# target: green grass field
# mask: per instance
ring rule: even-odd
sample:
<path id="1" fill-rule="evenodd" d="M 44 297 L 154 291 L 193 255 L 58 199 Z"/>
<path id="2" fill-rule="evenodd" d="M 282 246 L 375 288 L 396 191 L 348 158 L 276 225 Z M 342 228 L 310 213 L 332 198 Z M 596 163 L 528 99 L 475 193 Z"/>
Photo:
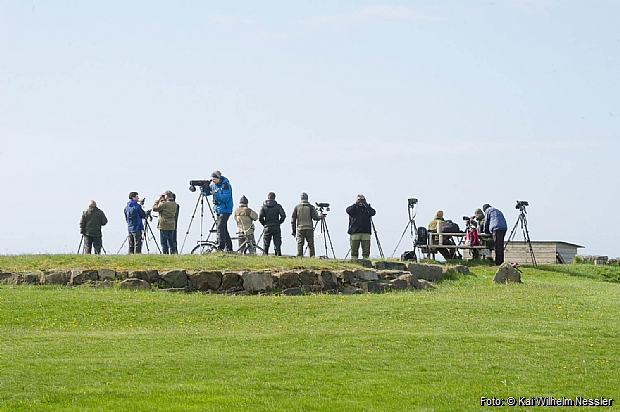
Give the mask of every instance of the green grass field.
<path id="1" fill-rule="evenodd" d="M 586 265 L 524 267 L 523 284 L 493 285 L 494 267 L 471 266 L 472 274 L 438 283 L 434 289 L 370 295 L 234 296 L 109 289 L 0 285 L 0 410 L 75 411 L 160 411 L 345 411 L 479 410 L 481 397 L 563 397 L 615 398 L 613 410 L 620 404 L 620 286 L 617 282 L 619 269 Z M 13 257 L 0 256 L 0 269 L 18 270 L 8 264 Z M 111 262 L 112 266 L 126 268 L 130 263 Z M 191 268 L 211 264 L 192 262 Z M 533 410 L 541 408 L 519 407 L 510 409 Z"/>

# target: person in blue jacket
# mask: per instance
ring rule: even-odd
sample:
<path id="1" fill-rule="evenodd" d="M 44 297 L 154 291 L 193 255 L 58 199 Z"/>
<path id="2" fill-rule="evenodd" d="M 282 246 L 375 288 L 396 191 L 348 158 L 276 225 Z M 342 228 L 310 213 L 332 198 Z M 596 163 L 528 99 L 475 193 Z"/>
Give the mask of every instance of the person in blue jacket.
<path id="1" fill-rule="evenodd" d="M 504 261 L 504 240 L 507 229 L 507 224 L 504 216 L 502 212 L 488 204 L 484 204 L 482 208 L 484 212 L 484 233 L 492 234 L 495 252 L 495 265 L 501 265 Z"/>
<path id="2" fill-rule="evenodd" d="M 233 251 L 232 242 L 227 227 L 227 223 L 233 211 L 232 187 L 229 181 L 219 170 L 215 170 L 211 175 L 212 181 L 207 192 L 204 188 L 200 189 L 207 195 L 213 195 L 214 210 L 217 217 L 216 225 L 218 242 L 218 250 L 229 251 Z"/>
<path id="3" fill-rule="evenodd" d="M 133 254 L 136 253 L 140 255 L 142 246 L 142 233 L 144 228 L 142 219 L 146 219 L 146 214 L 141 206 L 143 202 L 141 203 L 137 192 L 129 192 L 129 200 L 124 210 L 125 217 L 128 225 L 129 254 Z"/>

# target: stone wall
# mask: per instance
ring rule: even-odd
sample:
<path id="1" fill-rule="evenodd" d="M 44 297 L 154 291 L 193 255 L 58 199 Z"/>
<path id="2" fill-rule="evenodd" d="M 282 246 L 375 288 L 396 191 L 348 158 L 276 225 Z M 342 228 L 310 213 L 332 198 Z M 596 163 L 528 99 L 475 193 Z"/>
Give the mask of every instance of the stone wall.
<path id="1" fill-rule="evenodd" d="M 205 270 L 200 271 L 174 270 L 163 271 L 151 270 L 118 271 L 109 269 L 87 270 L 48 270 L 21 272 L 0 271 L 0 283 L 15 285 L 31 284 L 40 285 L 92 286 L 109 287 L 118 284 L 121 288 L 140 289 L 148 289 L 155 287 L 173 291 L 245 294 L 268 293 L 279 293 L 287 295 L 298 295 L 308 293 L 332 293 L 353 294 L 370 292 L 375 293 L 399 289 L 420 289 L 428 287 L 443 276 L 448 269 L 461 273 L 468 273 L 469 269 L 465 265 L 451 268 L 438 265 L 377 261 L 372 268 L 349 270 L 295 270 L 227 271 Z"/>

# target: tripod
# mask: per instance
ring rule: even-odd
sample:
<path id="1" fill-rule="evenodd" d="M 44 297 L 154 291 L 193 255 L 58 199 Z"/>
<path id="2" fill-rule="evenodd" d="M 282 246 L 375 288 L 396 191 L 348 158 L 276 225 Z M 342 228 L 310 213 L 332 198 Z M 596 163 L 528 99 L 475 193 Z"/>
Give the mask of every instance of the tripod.
<path id="1" fill-rule="evenodd" d="M 80 254 L 80 250 L 81 248 L 83 252 L 87 244 L 86 243 L 84 237 L 86 236 L 82 235 L 81 238 L 76 254 Z M 102 241 L 101 249 L 103 250 L 104 254 L 107 254 L 107 252 L 103 246 L 103 242 Z M 84 247 L 83 245 L 84 242 Z M 122 246 L 121 247 L 122 249 Z"/>
<path id="2" fill-rule="evenodd" d="M 144 224 L 144 228 L 142 232 L 142 239 L 146 247 L 148 253 L 150 253 L 148 242 L 148 234 L 151 233 L 151 238 L 155 243 L 160 254 L 162 254 L 161 249 L 151 228 L 149 222 L 150 219 L 152 221 L 151 209 L 146 212 L 146 218 L 143 220 Z M 130 235 L 128 235 L 123 242 L 117 253 L 118 255 L 129 238 Z"/>
<path id="3" fill-rule="evenodd" d="M 319 221 L 315 222 L 314 229 L 315 231 L 317 226 L 320 222 L 320 230 L 322 234 L 323 232 L 324 241 L 325 255 L 318 257 L 326 259 L 329 258 L 328 253 L 328 241 L 329 239 L 329 244 L 331 248 L 333 258 L 336 259 L 336 258 L 331 238 L 330 234 L 328 229 L 326 220 L 327 214 L 323 212 L 323 207 L 318 206 L 318 211 L 322 216 Z"/>
<path id="4" fill-rule="evenodd" d="M 386 259 L 385 258 L 378 236 L 374 223 L 374 222 L 371 217 L 370 219 L 372 231 L 374 234 L 381 257 L 382 259 Z M 345 261 L 346 260 L 351 252 L 351 248 L 350 248 L 345 257 Z"/>
<path id="5" fill-rule="evenodd" d="M 417 238 L 418 230 L 415 222 L 415 218 L 417 214 L 417 210 L 415 208 L 419 200 L 411 197 L 408 201 L 408 214 L 409 220 L 394 250 L 391 257 L 393 257 L 401 242 L 408 228 L 411 230 L 410 238 L 414 238 L 413 245 L 413 255 L 415 260 L 418 261 L 418 258 L 416 254 L 415 249 L 419 244 L 419 239 Z"/>
<path id="6" fill-rule="evenodd" d="M 206 202 L 214 223 L 213 224 L 206 239 L 207 242 L 216 224 L 216 220 L 214 212 L 210 202 L 208 198 L 204 192 L 200 190 L 198 198 L 190 220 L 190 222 L 184 238 L 183 243 L 179 251 L 179 255 L 182 251 L 189 233 L 199 205 L 200 203 L 200 239 L 198 244 L 201 245 L 203 244 L 203 231 L 204 209 L 204 201 L 206 198 Z"/>
<path id="7" fill-rule="evenodd" d="M 527 225 L 526 210 L 527 202 L 521 201 L 517 201 L 517 206 L 515 207 L 521 211 L 507 241 L 505 242 L 504 249 L 505 251 L 509 242 L 512 241 L 516 233 L 517 226 L 520 225 L 523 233 L 524 239 L 524 243 L 528 244 L 530 254 L 533 265 L 535 266 L 537 265 L 533 249 L 531 242 Z"/>

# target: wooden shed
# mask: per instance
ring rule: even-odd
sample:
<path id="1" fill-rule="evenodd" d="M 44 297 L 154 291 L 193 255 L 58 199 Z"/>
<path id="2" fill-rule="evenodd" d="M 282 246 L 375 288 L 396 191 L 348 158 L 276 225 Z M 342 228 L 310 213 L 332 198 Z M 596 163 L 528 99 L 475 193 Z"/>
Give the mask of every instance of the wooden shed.
<path id="1" fill-rule="evenodd" d="M 532 249 L 537 263 L 542 264 L 571 263 L 576 254 L 578 248 L 584 248 L 584 246 L 561 241 L 531 241 Z M 506 245 L 505 254 L 505 261 L 511 263 L 532 264 L 531 256 L 528 244 L 523 241 L 515 241 L 513 240 Z"/>

